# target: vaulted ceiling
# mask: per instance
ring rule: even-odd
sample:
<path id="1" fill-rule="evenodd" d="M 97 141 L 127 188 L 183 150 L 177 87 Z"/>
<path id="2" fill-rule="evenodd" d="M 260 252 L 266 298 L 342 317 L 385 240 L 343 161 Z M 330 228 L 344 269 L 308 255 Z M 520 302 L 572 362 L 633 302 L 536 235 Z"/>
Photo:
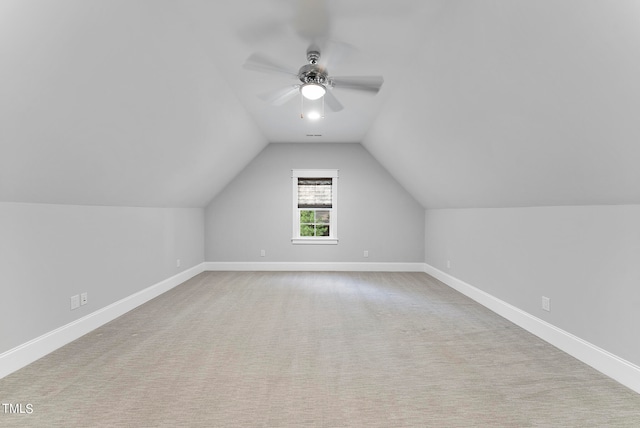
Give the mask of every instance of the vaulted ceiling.
<path id="1" fill-rule="evenodd" d="M 200 0 L 4 0 L 0 2 L 0 201 L 145 206 L 205 206 L 268 142 L 361 142 L 425 208 L 640 203 L 640 1 L 560 0 L 549 2 L 530 0 L 297 0 L 215 1 Z M 331 91 L 345 107 L 340 113 L 327 110 L 324 120 L 301 119 L 299 97 L 277 108 L 258 98 L 261 93 L 296 83 L 295 78 L 246 70 L 241 66 L 252 53 L 262 53 L 293 72 L 306 63 L 305 52 L 313 38 L 326 54 L 333 53 L 331 75 L 383 75 L 385 82 L 376 97 L 337 88 Z"/>

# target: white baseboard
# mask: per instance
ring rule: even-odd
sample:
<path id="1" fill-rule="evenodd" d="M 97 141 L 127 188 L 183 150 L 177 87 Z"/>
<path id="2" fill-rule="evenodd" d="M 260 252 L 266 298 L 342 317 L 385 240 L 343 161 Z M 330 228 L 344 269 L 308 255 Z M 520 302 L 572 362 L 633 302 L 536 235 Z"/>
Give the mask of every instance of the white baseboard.
<path id="1" fill-rule="evenodd" d="M 424 263 L 364 262 L 261 262 L 205 262 L 205 270 L 208 271 L 354 271 L 397 272 L 424 272 Z"/>
<path id="2" fill-rule="evenodd" d="M 76 320 L 5 352 L 0 355 L 0 379 L 14 372 L 97 328 L 175 287 L 200 273 L 204 271 L 204 262 L 174 276 L 153 285 Z"/>
<path id="3" fill-rule="evenodd" d="M 426 263 L 424 272 L 430 275 L 510 321 L 613 379 L 640 394 L 640 367 L 563 330 L 511 305 Z"/>

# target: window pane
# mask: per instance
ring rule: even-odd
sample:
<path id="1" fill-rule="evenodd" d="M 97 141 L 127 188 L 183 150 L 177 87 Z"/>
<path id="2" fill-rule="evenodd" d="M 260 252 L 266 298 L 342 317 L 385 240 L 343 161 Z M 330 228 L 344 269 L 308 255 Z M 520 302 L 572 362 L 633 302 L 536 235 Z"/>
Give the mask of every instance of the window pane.
<path id="1" fill-rule="evenodd" d="M 316 214 L 315 218 L 317 223 L 323 223 L 327 224 L 330 223 L 330 211 L 326 210 L 318 210 L 314 213 Z"/>
<path id="2" fill-rule="evenodd" d="M 315 236 L 315 229 L 314 225 L 306 224 L 302 224 L 300 227 L 300 236 Z"/>
<path id="3" fill-rule="evenodd" d="M 314 223 L 314 218 L 315 218 L 313 210 L 301 210 L 300 213 L 300 223 Z"/>
<path id="4" fill-rule="evenodd" d="M 316 236 L 329 236 L 329 226 L 327 225 L 317 225 L 316 228 Z"/>

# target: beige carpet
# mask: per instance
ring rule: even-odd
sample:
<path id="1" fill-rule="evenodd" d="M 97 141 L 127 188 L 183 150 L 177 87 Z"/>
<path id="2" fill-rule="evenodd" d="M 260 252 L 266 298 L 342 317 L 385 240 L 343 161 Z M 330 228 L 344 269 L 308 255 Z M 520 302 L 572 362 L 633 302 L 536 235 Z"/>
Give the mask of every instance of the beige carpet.
<path id="1" fill-rule="evenodd" d="M 517 327 L 427 275 L 418 273 L 251 273 L 207 272 L 0 381 L 0 402 L 32 404 L 32 414 L 4 414 L 0 406 L 0 427 L 67 427 L 427 427 L 640 427 L 640 396 Z"/>

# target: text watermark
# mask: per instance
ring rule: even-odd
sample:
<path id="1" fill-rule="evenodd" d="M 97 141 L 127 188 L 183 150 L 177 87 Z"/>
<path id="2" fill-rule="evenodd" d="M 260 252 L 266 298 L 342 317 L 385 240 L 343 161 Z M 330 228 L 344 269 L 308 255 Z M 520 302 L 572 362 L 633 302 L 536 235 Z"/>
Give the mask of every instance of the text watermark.
<path id="1" fill-rule="evenodd" d="M 34 410 L 33 404 L 29 403 L 24 404 L 22 403 L 0 403 L 4 414 L 33 414 Z"/>

